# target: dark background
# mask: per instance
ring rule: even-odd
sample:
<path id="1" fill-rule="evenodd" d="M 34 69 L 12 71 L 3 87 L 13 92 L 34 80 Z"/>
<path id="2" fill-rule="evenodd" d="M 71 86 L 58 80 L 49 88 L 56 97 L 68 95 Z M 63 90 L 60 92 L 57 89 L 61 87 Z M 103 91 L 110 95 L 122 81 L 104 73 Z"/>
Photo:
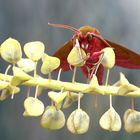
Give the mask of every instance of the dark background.
<path id="1" fill-rule="evenodd" d="M 114 1 L 110 0 L 0 0 L 0 41 L 1 43 L 10 36 L 16 39 L 20 42 L 22 46 L 27 42 L 37 40 L 43 41 L 46 46 L 46 53 L 53 54 L 57 48 L 58 48 L 66 41 L 72 37 L 73 33 L 69 30 L 53 28 L 47 25 L 48 22 L 54 23 L 58 23 L 67 24 L 73 26 L 77 28 L 84 25 L 90 25 L 96 27 L 101 33 L 104 37 L 113 41 L 124 45 L 140 54 L 139 43 L 140 45 L 140 1 L 136 0 L 118 0 Z M 123 129 L 119 132 L 108 132 L 101 129 L 98 122 L 102 114 L 108 109 L 109 105 L 108 101 L 108 97 L 104 96 L 98 96 L 98 106 L 99 107 L 95 108 L 94 103 L 94 99 L 89 95 L 85 96 L 81 103 L 82 108 L 89 114 L 91 121 L 89 130 L 86 134 L 82 135 L 74 135 L 69 132 L 66 127 L 58 131 L 52 131 L 46 130 L 41 128 L 39 122 L 41 118 L 25 118 L 22 116 L 23 110 L 23 103 L 27 91 L 25 87 L 23 91 L 14 98 L 14 100 L 8 99 L 6 101 L 0 102 L 0 140 L 58 140 L 72 140 L 86 140 L 90 139 L 103 140 L 129 140 L 133 139 L 138 140 L 140 139 L 140 134 L 130 134 L 126 133 Z M 116 67 L 111 71 L 110 79 L 110 83 L 111 83 L 119 79 L 119 72 L 122 71 L 131 82 L 139 86 L 140 80 L 139 70 L 130 70 L 122 68 Z M 124 111 L 130 107 L 130 99 L 125 97 L 113 97 L 113 105 L 116 110 L 120 115 L 122 119 Z M 51 102 L 47 100 L 47 91 L 44 91 L 44 94 L 39 98 L 47 105 Z M 0 72 L 4 72 L 8 63 L 1 61 L 0 66 Z M 62 79 L 66 81 L 70 81 L 71 74 L 65 73 L 62 75 Z M 71 108 L 64 111 L 67 118 L 70 113 L 76 108 L 76 104 Z M 77 75 L 77 80 L 81 82 L 85 82 L 84 76 Z M 139 99 L 136 99 L 135 107 L 138 111 L 140 107 Z"/>

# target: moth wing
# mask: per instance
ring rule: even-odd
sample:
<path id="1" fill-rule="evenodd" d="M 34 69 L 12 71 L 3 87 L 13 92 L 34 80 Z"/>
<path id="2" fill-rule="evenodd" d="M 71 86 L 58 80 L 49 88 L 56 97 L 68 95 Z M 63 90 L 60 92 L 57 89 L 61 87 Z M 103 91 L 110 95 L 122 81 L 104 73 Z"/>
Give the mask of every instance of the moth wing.
<path id="1" fill-rule="evenodd" d="M 71 39 L 70 41 L 66 42 L 63 46 L 54 53 L 54 56 L 60 59 L 61 62 L 59 68 L 57 69 L 58 71 L 61 67 L 62 71 L 66 71 L 70 70 L 70 67 L 68 61 L 67 63 L 67 58 L 69 54 L 73 47 L 73 43 Z"/>
<path id="2" fill-rule="evenodd" d="M 116 65 L 127 68 L 134 69 L 139 69 L 140 67 L 140 55 L 136 53 L 131 50 L 130 50 L 127 48 L 123 47 L 123 46 L 116 43 L 112 42 L 108 40 L 106 40 L 110 45 L 113 49 L 114 48 L 115 55 L 116 59 Z"/>

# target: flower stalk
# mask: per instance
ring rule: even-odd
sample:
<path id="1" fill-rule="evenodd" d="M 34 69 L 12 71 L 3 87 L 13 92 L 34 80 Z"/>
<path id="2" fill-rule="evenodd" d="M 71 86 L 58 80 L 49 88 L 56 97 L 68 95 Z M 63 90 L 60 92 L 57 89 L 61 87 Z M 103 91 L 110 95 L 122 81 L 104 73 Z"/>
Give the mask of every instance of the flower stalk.
<path id="1" fill-rule="evenodd" d="M 65 109 L 71 106 L 73 102 L 77 101 L 77 109 L 73 111 L 70 115 L 67 120 L 67 127 L 70 132 L 74 134 L 83 134 L 87 132 L 89 127 L 90 118 L 86 112 L 82 110 L 82 106 L 80 106 L 81 100 L 83 94 L 100 95 L 105 95 L 110 97 L 110 107 L 102 116 L 99 122 L 100 126 L 104 129 L 110 131 L 120 131 L 122 124 L 121 119 L 119 115 L 115 110 L 112 105 L 112 96 L 125 96 L 131 98 L 131 108 L 126 111 L 124 115 L 124 127 L 127 132 L 132 133 L 136 132 L 140 132 L 140 125 L 138 125 L 137 121 L 140 122 L 140 112 L 134 110 L 134 98 L 140 97 L 140 88 L 130 83 L 124 75 L 125 74 L 120 73 L 120 77 L 118 81 L 111 85 L 109 85 L 109 76 L 111 68 L 115 65 L 115 54 L 112 48 L 107 47 L 98 52 L 100 54 L 99 61 L 95 63 L 93 69 L 87 67 L 88 75 L 88 83 L 82 83 L 75 80 L 77 68 L 85 66 L 87 58 L 89 57 L 85 50 L 80 47 L 78 40 L 76 40 L 76 43 L 68 55 L 67 60 L 70 66 L 73 70 L 72 81 L 68 82 L 62 81 L 60 77 L 63 70 L 61 67 L 61 60 L 54 56 L 50 56 L 45 53 L 45 46 L 42 42 L 38 41 L 31 42 L 24 44 L 24 52 L 27 58 L 22 58 L 22 53 L 20 44 L 16 39 L 9 38 L 2 44 L 0 49 L 1 57 L 10 64 L 7 68 L 4 74 L 0 72 L 0 90 L 2 91 L 0 95 L 1 102 L 11 95 L 12 100 L 14 98 L 15 94 L 20 92 L 20 87 L 18 86 L 24 85 L 27 89 L 27 96 L 24 102 L 24 109 L 23 116 L 34 117 L 42 116 L 40 123 L 42 127 L 47 129 L 54 130 L 60 129 L 64 126 L 66 121 L 65 116 L 62 109 Z M 104 85 L 99 85 L 98 78 L 100 77 L 97 73 L 100 64 L 101 65 L 108 70 L 107 71 L 106 80 Z M 41 94 L 43 89 L 50 89 L 48 96 L 51 101 L 51 105 L 45 107 L 43 102 L 38 98 Z M 52 72 L 57 69 L 59 70 L 57 79 L 56 80 L 51 77 Z M 32 87 L 36 88 L 34 98 L 30 94 L 30 88 Z M 44 78 L 37 74 L 37 70 L 41 71 L 42 74 L 48 75 L 48 78 Z M 42 59 L 42 66 L 38 70 L 37 64 Z M 12 76 L 8 72 L 12 65 Z M 32 71 L 34 73 L 27 74 Z"/>
<path id="2" fill-rule="evenodd" d="M 140 92 L 130 92 L 126 94 L 122 95 L 123 94 L 117 94 L 120 88 L 120 86 L 116 86 L 110 85 L 106 86 L 104 85 L 100 85 L 96 86 L 82 83 L 77 82 L 73 83 L 71 82 L 67 82 L 55 80 L 52 79 L 50 83 L 50 80 L 46 78 L 34 77 L 36 78 L 31 78 L 31 79 L 21 84 L 29 87 L 31 86 L 36 87 L 38 85 L 40 87 L 46 88 L 54 90 L 61 90 L 63 86 L 65 88 L 63 89 L 74 92 L 79 92 L 96 95 L 97 94 L 106 95 L 119 96 L 136 97 L 140 97 Z M 12 80 L 13 76 L 9 75 L 7 75 L 0 73 L 0 79 L 2 80 L 6 79 L 5 80 L 9 82 Z M 139 87 L 137 87 L 133 85 L 133 86 L 136 90 L 140 90 Z"/>

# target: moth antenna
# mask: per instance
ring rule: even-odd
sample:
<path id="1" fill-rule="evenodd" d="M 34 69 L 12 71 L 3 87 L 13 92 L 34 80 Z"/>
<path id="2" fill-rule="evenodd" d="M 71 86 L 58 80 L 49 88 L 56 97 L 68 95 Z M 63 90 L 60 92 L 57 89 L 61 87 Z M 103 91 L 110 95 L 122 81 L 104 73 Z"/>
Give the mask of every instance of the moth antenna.
<path id="1" fill-rule="evenodd" d="M 81 32 L 77 29 L 71 26 L 62 24 L 54 24 L 48 23 L 49 26 L 57 27 L 62 28 L 68 29 L 75 32 L 75 33 L 79 33 Z"/>
<path id="2" fill-rule="evenodd" d="M 101 35 L 93 34 L 93 36 L 99 39 L 106 45 L 108 45 L 106 46 L 113 48 L 111 46 Z"/>

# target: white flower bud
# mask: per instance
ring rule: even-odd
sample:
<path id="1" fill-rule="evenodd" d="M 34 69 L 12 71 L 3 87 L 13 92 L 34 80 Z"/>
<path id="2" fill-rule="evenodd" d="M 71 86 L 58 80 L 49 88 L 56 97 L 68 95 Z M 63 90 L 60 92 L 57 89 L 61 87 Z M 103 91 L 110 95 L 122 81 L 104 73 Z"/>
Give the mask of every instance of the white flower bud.
<path id="1" fill-rule="evenodd" d="M 101 64 L 105 67 L 111 69 L 115 64 L 115 54 L 113 50 L 113 48 L 109 47 L 102 49 L 103 54 L 103 58 Z"/>

